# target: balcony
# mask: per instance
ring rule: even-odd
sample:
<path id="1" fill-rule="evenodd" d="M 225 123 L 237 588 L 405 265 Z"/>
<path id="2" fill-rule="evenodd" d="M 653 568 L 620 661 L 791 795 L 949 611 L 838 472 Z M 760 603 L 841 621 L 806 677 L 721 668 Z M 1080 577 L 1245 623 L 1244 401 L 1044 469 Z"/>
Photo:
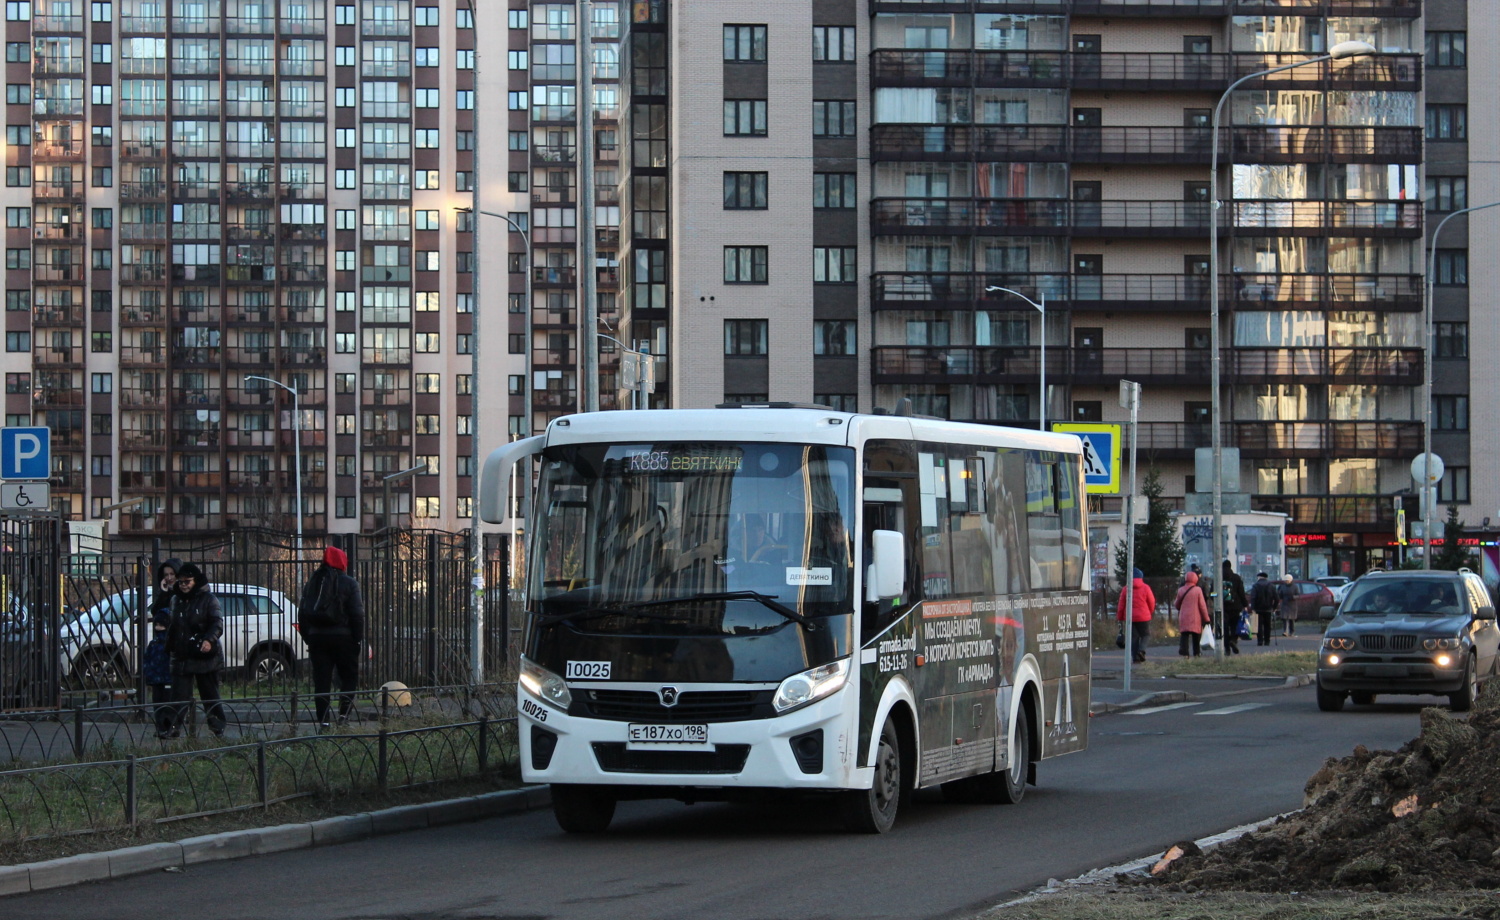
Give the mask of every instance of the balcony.
<path id="1" fill-rule="evenodd" d="M 120 192 L 122 200 L 157 200 L 166 196 L 168 189 L 167 182 L 150 182 L 128 181 L 120 183 Z M 217 190 L 215 189 L 212 197 L 217 197 Z M 203 188 L 207 189 L 206 183 Z"/>
<path id="2" fill-rule="evenodd" d="M 1307 58 L 1313 55 L 1248 53 L 1208 54 L 1136 52 L 1078 53 L 1062 51 L 999 51 L 961 50 L 877 50 L 872 53 L 871 75 L 873 86 L 1038 87 L 1149 91 L 1224 91 L 1233 79 Z M 1287 71 L 1265 79 L 1279 88 L 1326 86 L 1333 89 L 1377 89 L 1415 91 L 1421 88 L 1422 68 L 1418 55 L 1392 54 L 1345 62 L 1324 62 Z"/>
<path id="3" fill-rule="evenodd" d="M 1035 199 L 880 198 L 871 202 L 873 233 L 880 234 L 958 233 L 1092 236 L 1096 237 L 1163 236 L 1199 237 L 1208 235 L 1209 206 L 1207 202 L 1169 201 L 1072 201 L 1057 198 Z M 1423 203 L 1415 201 L 1235 201 L 1222 213 L 1221 230 L 1235 229 L 1278 235 L 1323 235 L 1334 229 L 1358 236 L 1417 237 L 1422 233 Z"/>
<path id="4" fill-rule="evenodd" d="M 1421 14 L 1421 0 L 1317 0 L 1004 0 L 999 5 L 1008 13 L 1071 13 L 1075 15 L 1215 17 L 1233 14 L 1286 14 L 1301 10 L 1305 12 L 1344 16 L 1361 13 L 1390 16 L 1415 17 Z M 872 0 L 871 13 L 902 13 L 965 10 L 971 5 L 963 0 Z"/>
<path id="5" fill-rule="evenodd" d="M 548 144 L 542 144 L 532 147 L 532 161 L 534 165 L 549 165 L 572 164 L 576 162 L 576 147 L 572 145 Z"/>
<path id="6" fill-rule="evenodd" d="M 166 273 L 165 266 L 160 264 L 146 263 L 142 264 L 122 264 L 117 268 L 121 282 L 152 282 L 159 283 L 165 281 Z"/>
<path id="7" fill-rule="evenodd" d="M 875 160 L 927 160 L 960 161 L 999 155 L 1019 159 L 1108 164 L 1132 163 L 1208 165 L 1210 158 L 1210 129 L 1175 126 L 1131 126 L 1075 127 L 1060 125 L 940 125 L 878 124 L 871 127 L 871 157 Z M 1327 162 L 1414 163 L 1421 161 L 1422 129 L 1414 127 L 1284 126 L 1235 126 L 1221 129 L 1221 161 L 1266 164 Z"/>
<path id="8" fill-rule="evenodd" d="M 1276 512 L 1288 515 L 1287 530 L 1294 533 L 1324 533 L 1332 531 L 1367 531 L 1393 533 L 1395 518 L 1393 495 L 1363 495 L 1295 496 L 1265 494 L 1251 496 L 1251 510 Z"/>
<path id="9" fill-rule="evenodd" d="M 38 140 L 32 146 L 33 159 L 46 159 L 61 158 L 74 159 L 82 156 L 85 148 L 83 140 L 63 141 L 44 141 Z"/>
<path id="10" fill-rule="evenodd" d="M 126 430 L 121 432 L 120 437 L 121 448 L 128 450 L 154 450 L 164 448 L 166 443 L 166 434 L 164 430 L 157 429 L 155 430 Z"/>
<path id="11" fill-rule="evenodd" d="M 1195 311 L 1208 309 L 1208 280 L 1205 276 L 1176 273 L 1076 275 L 1061 273 L 950 273 L 882 272 L 872 276 L 872 305 L 874 309 L 1016 309 L 1016 301 L 1002 293 L 986 293 L 983 288 L 992 286 L 1045 293 L 1051 306 L 1074 309 L 1113 310 Z M 1345 274 L 1236 274 L 1220 277 L 1222 303 L 1226 308 L 1253 309 L 1274 304 L 1274 308 L 1329 309 L 1372 308 L 1406 312 L 1422 310 L 1422 275 Z"/>
<path id="12" fill-rule="evenodd" d="M 39 343 L 33 352 L 33 361 L 35 367 L 43 368 L 55 366 L 67 366 L 82 365 L 84 361 L 84 350 L 82 344 L 66 345 L 48 345 Z"/>
<path id="13" fill-rule="evenodd" d="M 1239 348 L 1222 351 L 1221 374 L 1239 383 L 1334 383 L 1367 382 L 1416 386 L 1422 383 L 1422 350 L 1417 348 L 1317 348 L 1273 349 Z M 938 347 L 878 346 L 872 349 L 874 384 L 928 383 L 1035 383 L 1039 377 L 1039 346 L 977 346 L 955 345 Z M 1050 381 L 1078 385 L 1112 385 L 1121 378 L 1157 385 L 1204 385 L 1209 378 L 1211 363 L 1209 350 L 1178 348 L 1079 348 L 1060 345 L 1047 349 L 1047 371 Z"/>
<path id="14" fill-rule="evenodd" d="M 160 347 L 147 347 L 124 345 L 120 350 L 122 365 L 128 365 L 134 367 L 161 367 L 165 365 L 165 358 L 164 349 Z"/>
<path id="15" fill-rule="evenodd" d="M 1245 459 L 1277 459 L 1316 458 L 1328 456 L 1408 459 L 1422 450 L 1422 423 L 1410 421 L 1236 421 L 1224 423 L 1224 446 L 1238 447 Z M 1209 424 L 1178 422 L 1148 422 L 1139 424 L 1139 449 L 1166 458 L 1190 459 L 1197 448 L 1211 446 L 1211 430 Z"/>
<path id="16" fill-rule="evenodd" d="M 123 471 L 118 474 L 121 488 L 139 491 L 161 491 L 166 489 L 166 473 L 161 471 L 144 472 L 140 471 Z M 134 434 L 146 434 L 141 431 Z"/>
<path id="17" fill-rule="evenodd" d="M 574 266 L 538 266 L 533 268 L 533 284 L 539 286 L 551 286 L 555 285 L 571 288 L 576 285 L 576 274 Z"/>

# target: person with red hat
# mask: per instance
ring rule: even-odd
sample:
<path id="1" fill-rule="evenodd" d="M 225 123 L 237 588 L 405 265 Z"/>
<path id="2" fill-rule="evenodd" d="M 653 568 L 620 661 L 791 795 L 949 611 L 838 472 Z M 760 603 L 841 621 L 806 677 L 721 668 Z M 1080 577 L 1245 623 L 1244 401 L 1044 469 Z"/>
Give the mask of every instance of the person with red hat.
<path id="1" fill-rule="evenodd" d="M 354 692 L 358 683 L 360 648 L 364 638 L 365 617 L 361 592 L 357 581 L 347 573 L 348 560 L 344 550 L 330 545 L 324 550 L 323 561 L 304 587 L 298 609 L 298 629 L 309 649 L 315 694 L 316 719 L 321 727 L 329 727 L 330 694 L 333 674 L 337 670 L 340 685 L 339 722 L 345 723 L 354 708 Z"/>

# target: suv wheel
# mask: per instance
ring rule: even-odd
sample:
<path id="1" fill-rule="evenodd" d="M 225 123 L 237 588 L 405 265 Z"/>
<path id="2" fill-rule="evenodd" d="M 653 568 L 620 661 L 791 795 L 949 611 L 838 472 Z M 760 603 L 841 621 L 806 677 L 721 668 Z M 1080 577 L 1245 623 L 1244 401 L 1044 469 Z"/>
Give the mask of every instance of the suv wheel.
<path id="1" fill-rule="evenodd" d="M 1471 655 L 1467 661 L 1463 686 L 1459 690 L 1449 694 L 1449 709 L 1454 712 L 1469 712 L 1477 698 L 1478 692 L 1477 666 L 1474 659 Z"/>
<path id="2" fill-rule="evenodd" d="M 1343 709 L 1346 697 L 1346 693 L 1342 691 L 1333 691 L 1327 690 L 1319 683 L 1316 690 L 1318 708 L 1322 711 L 1329 712 L 1337 712 Z"/>

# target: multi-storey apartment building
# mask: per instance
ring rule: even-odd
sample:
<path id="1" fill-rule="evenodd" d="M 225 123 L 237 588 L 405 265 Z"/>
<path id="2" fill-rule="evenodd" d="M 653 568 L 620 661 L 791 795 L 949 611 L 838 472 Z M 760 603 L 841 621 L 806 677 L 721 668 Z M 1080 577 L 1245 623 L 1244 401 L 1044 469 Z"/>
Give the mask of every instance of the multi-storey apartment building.
<path id="1" fill-rule="evenodd" d="M 470 515 L 475 428 L 488 449 L 525 424 L 524 396 L 506 396 L 505 381 L 525 373 L 525 326 L 506 334 L 507 291 L 523 291 L 524 246 L 504 226 L 492 227 L 476 263 L 473 207 L 525 216 L 526 206 L 503 181 L 510 152 L 504 119 L 477 119 L 479 107 L 500 111 L 511 69 L 528 65 L 505 50 L 525 30 L 500 8 L 458 0 L 18 0 L 6 4 L 6 273 L 5 424 L 45 424 L 53 430 L 54 496 L 74 518 L 101 518 L 109 505 L 140 498 L 115 520 L 122 533 L 150 533 L 265 525 L 292 530 L 300 494 L 306 531 L 355 531 L 398 524 L 460 528 Z M 482 418 L 473 418 L 475 271 L 487 273 Z M 425 473 L 388 484 L 385 478 L 426 464 Z M 483 54 L 485 86 L 476 86 L 476 60 Z"/>
<path id="2" fill-rule="evenodd" d="M 1423 29 L 1417 0 L 960 0 L 820 0 L 745 8 L 683 3 L 634 4 L 627 48 L 640 32 L 665 32 L 668 315 L 673 405 L 806 399 L 869 410 L 909 397 L 918 413 L 1029 426 L 1048 420 L 1123 421 L 1114 386 L 1123 377 L 1145 385 L 1140 449 L 1163 473 L 1169 496 L 1193 491 L 1192 452 L 1209 444 L 1209 285 L 1217 280 L 1222 298 L 1224 443 L 1239 450 L 1252 507 L 1289 514 L 1294 568 L 1310 573 L 1365 570 L 1391 553 L 1395 501 L 1412 487 L 1407 468 L 1423 439 Z M 1208 277 L 1210 113 L 1234 78 L 1319 54 L 1348 39 L 1371 43 L 1376 55 L 1294 69 L 1235 93 L 1226 106 L 1219 162 L 1221 277 Z M 1046 323 L 1048 393 L 1039 392 L 1041 323 Z M 635 322 L 641 304 L 627 287 L 626 321 Z M 1046 300 L 1046 315 L 1004 289 Z"/>

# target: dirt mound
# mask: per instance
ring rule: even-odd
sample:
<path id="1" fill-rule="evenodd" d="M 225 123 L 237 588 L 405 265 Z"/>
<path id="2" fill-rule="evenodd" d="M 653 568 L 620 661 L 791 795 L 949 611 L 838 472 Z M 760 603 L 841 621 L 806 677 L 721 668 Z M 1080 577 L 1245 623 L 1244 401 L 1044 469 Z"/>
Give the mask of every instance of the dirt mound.
<path id="1" fill-rule="evenodd" d="M 1356 748 L 1351 757 L 1331 758 L 1306 784 L 1304 809 L 1268 827 L 1205 852 L 1187 852 L 1159 868 L 1155 881 L 1180 890 L 1245 890 L 1270 891 L 1354 889 L 1396 892 L 1446 888 L 1500 888 L 1500 687 L 1490 684 L 1466 721 L 1434 708 L 1421 713 L 1421 735 L 1395 752 Z"/>

